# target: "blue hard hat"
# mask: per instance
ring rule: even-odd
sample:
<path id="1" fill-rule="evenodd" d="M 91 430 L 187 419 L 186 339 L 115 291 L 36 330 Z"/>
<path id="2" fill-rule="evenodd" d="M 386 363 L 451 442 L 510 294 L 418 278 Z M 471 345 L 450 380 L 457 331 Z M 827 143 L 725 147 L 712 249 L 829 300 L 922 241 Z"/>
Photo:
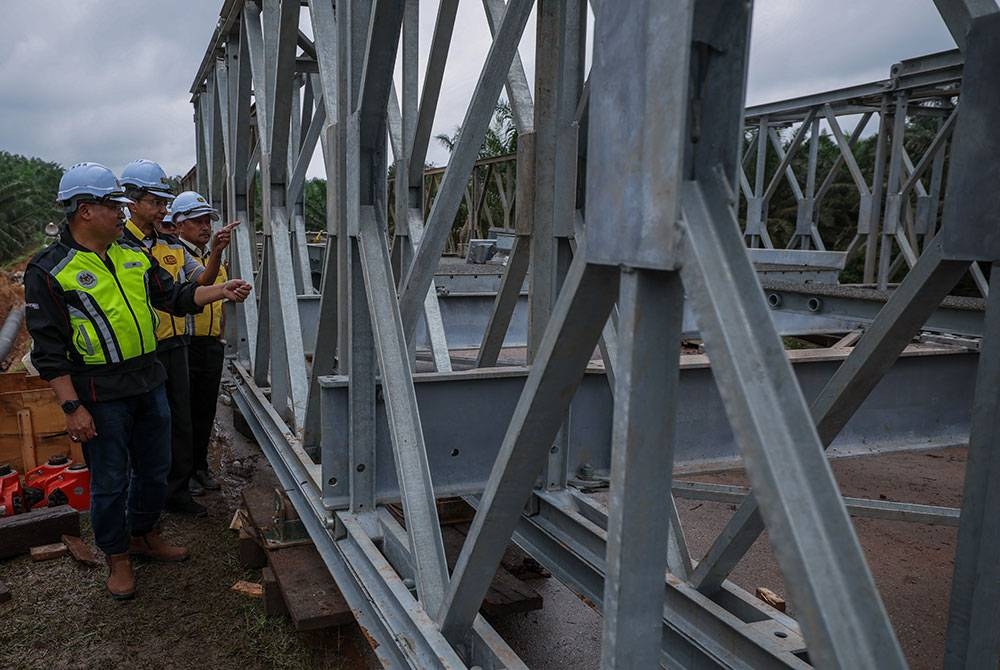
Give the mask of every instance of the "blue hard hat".
<path id="1" fill-rule="evenodd" d="M 178 195 L 173 202 L 170 209 L 171 215 L 175 224 L 179 224 L 189 219 L 197 218 L 204 215 L 210 215 L 213 221 L 218 221 L 220 217 L 218 213 L 204 197 L 198 193 L 193 191 L 185 191 Z"/>
<path id="2" fill-rule="evenodd" d="M 120 181 L 125 186 L 130 186 L 144 190 L 157 197 L 168 199 L 173 199 L 166 173 L 158 163 L 144 159 L 139 159 L 128 164 L 123 170 Z"/>
<path id="3" fill-rule="evenodd" d="M 96 199 L 104 199 L 125 204 L 133 204 L 133 201 L 127 198 L 120 183 L 110 169 L 100 164 L 91 162 L 84 162 L 75 165 L 65 172 L 60 181 L 57 199 L 65 205 L 69 211 L 75 210 L 74 200 L 84 197 Z"/>

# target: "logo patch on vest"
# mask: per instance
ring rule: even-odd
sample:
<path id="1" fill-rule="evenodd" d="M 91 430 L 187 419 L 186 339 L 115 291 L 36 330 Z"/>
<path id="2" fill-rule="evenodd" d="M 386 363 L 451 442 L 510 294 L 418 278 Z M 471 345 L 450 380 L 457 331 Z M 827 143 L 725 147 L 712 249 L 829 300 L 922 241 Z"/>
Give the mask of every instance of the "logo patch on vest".
<path id="1" fill-rule="evenodd" d="M 142 267 L 143 263 L 139 261 L 132 261 L 124 263 L 123 267 L 126 269 L 140 267 Z"/>
<path id="2" fill-rule="evenodd" d="M 178 263 L 176 256 L 168 254 L 163 257 L 163 263 L 173 265 Z"/>
<path id="3" fill-rule="evenodd" d="M 88 289 L 93 288 L 97 283 L 97 277 L 89 271 L 84 270 L 78 273 L 76 277 L 78 284 L 82 287 Z"/>

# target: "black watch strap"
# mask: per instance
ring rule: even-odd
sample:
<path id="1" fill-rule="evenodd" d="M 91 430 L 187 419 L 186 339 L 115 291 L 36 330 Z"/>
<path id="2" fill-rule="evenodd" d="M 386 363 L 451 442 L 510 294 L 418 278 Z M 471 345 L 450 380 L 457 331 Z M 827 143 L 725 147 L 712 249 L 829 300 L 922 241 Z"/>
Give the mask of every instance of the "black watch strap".
<path id="1" fill-rule="evenodd" d="M 61 404 L 61 408 L 66 415 L 71 414 L 77 410 L 82 404 L 80 400 L 70 400 Z"/>

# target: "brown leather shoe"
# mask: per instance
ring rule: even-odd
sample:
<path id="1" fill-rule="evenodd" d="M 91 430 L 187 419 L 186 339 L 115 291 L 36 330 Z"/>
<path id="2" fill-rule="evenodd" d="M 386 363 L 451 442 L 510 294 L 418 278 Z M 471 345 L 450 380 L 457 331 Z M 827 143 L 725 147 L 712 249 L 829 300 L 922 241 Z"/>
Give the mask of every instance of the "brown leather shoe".
<path id="1" fill-rule="evenodd" d="M 189 559 L 187 548 L 171 545 L 163 540 L 158 530 L 152 530 L 144 535 L 132 536 L 130 540 L 129 553 L 133 555 L 146 557 L 160 562 L 179 562 Z"/>
<path id="2" fill-rule="evenodd" d="M 106 582 L 106 587 L 115 600 L 125 600 L 132 599 L 135 594 L 135 581 L 130 556 L 126 553 L 111 555 L 106 555 L 106 561 L 109 567 L 109 576 Z"/>

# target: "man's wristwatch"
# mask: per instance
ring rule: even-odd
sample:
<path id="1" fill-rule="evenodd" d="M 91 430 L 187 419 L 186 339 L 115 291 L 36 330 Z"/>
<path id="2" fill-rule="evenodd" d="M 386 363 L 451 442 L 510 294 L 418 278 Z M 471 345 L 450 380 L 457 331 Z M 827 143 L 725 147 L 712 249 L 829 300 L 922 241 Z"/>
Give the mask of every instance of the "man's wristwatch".
<path id="1" fill-rule="evenodd" d="M 62 409 L 66 415 L 72 414 L 74 412 L 82 405 L 81 401 L 77 399 L 78 400 L 70 400 L 62 403 L 61 406 Z"/>

